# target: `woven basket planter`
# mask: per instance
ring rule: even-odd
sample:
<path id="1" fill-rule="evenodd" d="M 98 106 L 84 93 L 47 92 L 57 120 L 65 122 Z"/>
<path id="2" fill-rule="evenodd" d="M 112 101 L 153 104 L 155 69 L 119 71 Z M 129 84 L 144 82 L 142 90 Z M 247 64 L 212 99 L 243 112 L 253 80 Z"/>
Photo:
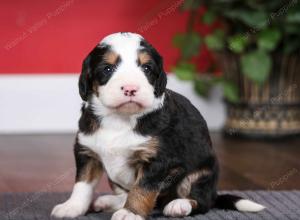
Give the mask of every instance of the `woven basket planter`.
<path id="1" fill-rule="evenodd" d="M 271 73 L 268 79 L 263 86 L 259 86 L 248 79 L 241 73 L 240 62 L 240 56 L 227 52 L 218 55 L 226 78 L 232 80 L 239 88 L 239 95 L 240 99 L 239 103 L 233 103 L 227 102 L 227 119 L 225 125 L 225 133 L 232 136 L 263 137 L 267 137 L 274 138 L 300 134 L 300 55 L 288 55 L 276 54 L 272 55 L 273 59 L 273 65 Z"/>

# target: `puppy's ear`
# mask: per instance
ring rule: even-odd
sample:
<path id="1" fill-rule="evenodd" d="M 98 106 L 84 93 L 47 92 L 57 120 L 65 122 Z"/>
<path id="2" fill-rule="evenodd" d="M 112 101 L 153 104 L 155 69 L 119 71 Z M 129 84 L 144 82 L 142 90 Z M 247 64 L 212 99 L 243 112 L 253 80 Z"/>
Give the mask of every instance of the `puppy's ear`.
<path id="1" fill-rule="evenodd" d="M 82 67 L 82 71 L 80 76 L 78 86 L 79 84 L 79 91 L 81 98 L 85 101 L 87 101 L 89 96 L 92 91 L 92 87 L 93 73 L 94 69 L 97 64 L 97 63 L 101 62 L 102 57 L 108 47 L 105 45 L 97 45 L 89 54 L 85 59 L 83 62 Z"/>
<path id="2" fill-rule="evenodd" d="M 159 69 L 160 73 L 158 78 L 155 84 L 155 90 L 156 96 L 161 96 L 165 90 L 166 89 L 167 81 L 167 76 L 163 68 L 163 61 L 162 57 L 160 57 L 161 61 L 160 62 Z"/>
<path id="3" fill-rule="evenodd" d="M 83 61 L 81 74 L 79 78 L 79 84 L 78 82 L 79 88 L 79 93 L 82 99 L 82 100 L 87 101 L 90 89 L 91 89 L 91 86 L 92 70 L 91 66 L 92 52 L 84 59 L 86 60 Z"/>
<path id="4" fill-rule="evenodd" d="M 155 96 L 157 97 L 161 96 L 164 92 L 166 88 L 167 80 L 167 76 L 164 70 L 163 65 L 163 59 L 160 55 L 155 48 L 152 47 L 153 55 L 153 57 L 158 67 L 159 75 L 155 82 L 154 86 L 155 88 Z"/>

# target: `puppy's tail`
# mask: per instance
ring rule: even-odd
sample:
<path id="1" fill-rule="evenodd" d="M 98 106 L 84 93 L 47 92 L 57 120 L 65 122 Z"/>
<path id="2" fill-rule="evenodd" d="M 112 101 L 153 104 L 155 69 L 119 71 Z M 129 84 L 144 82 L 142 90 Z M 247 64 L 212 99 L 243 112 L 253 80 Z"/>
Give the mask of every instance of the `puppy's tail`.
<path id="1" fill-rule="evenodd" d="M 244 212 L 258 212 L 264 209 L 265 209 L 265 207 L 259 204 L 247 199 L 237 196 L 228 194 L 223 194 L 225 195 L 218 195 L 217 200 L 216 198 L 215 208 L 222 209 L 232 210 L 236 210 Z"/>

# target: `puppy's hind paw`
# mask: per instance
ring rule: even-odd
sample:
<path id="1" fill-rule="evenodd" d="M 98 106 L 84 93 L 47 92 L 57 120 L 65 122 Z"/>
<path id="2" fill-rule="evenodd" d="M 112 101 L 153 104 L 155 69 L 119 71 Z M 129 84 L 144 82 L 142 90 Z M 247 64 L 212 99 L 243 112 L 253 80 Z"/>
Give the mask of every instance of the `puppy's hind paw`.
<path id="1" fill-rule="evenodd" d="M 115 212 L 112 216 L 111 220 L 143 220 L 145 219 L 141 216 L 133 213 L 128 210 L 123 208 L 124 209 L 121 209 Z"/>
<path id="2" fill-rule="evenodd" d="M 101 196 L 96 199 L 93 204 L 93 207 L 96 212 L 103 211 L 115 211 L 120 209 L 123 208 L 124 205 L 126 201 L 127 195 L 128 194 L 121 194 L 119 195 L 107 195 Z"/>
<path id="3" fill-rule="evenodd" d="M 182 217 L 187 216 L 191 213 L 192 209 L 192 207 L 189 200 L 187 199 L 175 199 L 167 204 L 164 208 L 163 213 L 165 216 L 176 217 Z"/>

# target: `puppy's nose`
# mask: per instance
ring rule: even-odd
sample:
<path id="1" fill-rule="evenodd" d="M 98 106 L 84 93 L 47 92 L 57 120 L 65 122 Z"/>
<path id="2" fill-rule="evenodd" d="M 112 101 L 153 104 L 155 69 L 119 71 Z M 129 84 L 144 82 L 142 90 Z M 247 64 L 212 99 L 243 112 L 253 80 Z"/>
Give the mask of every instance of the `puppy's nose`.
<path id="1" fill-rule="evenodd" d="M 121 89 L 124 93 L 125 96 L 135 96 L 137 91 L 139 90 L 139 86 L 135 85 L 124 85 L 126 86 L 122 86 Z"/>

